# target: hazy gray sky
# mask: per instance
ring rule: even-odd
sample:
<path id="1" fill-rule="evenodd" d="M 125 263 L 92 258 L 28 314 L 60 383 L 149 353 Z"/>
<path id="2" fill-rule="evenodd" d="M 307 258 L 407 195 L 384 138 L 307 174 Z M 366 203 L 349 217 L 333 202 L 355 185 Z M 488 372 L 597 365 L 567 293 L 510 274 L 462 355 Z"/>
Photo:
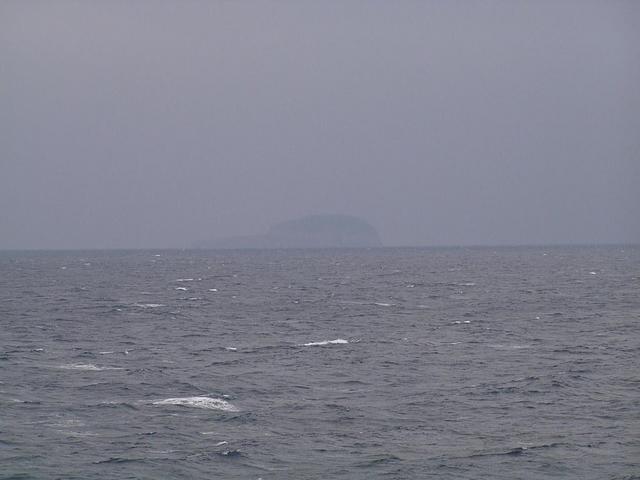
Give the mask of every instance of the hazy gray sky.
<path id="1" fill-rule="evenodd" d="M 640 242 L 640 2 L 630 1 L 216 1 L 5 1 L 0 2 L 0 248 L 183 247 L 203 238 L 263 232 L 272 223 L 311 213 L 358 214 L 376 226 L 387 245 Z"/>

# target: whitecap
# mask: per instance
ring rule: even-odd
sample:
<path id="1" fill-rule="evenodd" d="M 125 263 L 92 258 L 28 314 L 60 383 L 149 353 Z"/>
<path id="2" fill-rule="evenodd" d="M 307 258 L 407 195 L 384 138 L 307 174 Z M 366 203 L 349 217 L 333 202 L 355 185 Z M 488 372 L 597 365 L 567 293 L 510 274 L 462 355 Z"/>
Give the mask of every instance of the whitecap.
<path id="1" fill-rule="evenodd" d="M 189 290 L 185 287 L 176 287 L 175 290 L 182 291 L 186 291 Z"/>
<path id="2" fill-rule="evenodd" d="M 237 351 L 237 348 L 235 347 L 225 347 L 225 350 L 232 351 Z"/>
<path id="3" fill-rule="evenodd" d="M 212 289 L 208 289 L 208 291 L 212 292 L 216 292 L 219 290 L 216 288 L 210 288 Z"/>
<path id="4" fill-rule="evenodd" d="M 515 350 L 532 348 L 532 346 L 530 345 L 521 345 L 513 344 L 515 345 L 497 344 L 490 344 L 489 347 L 501 350 Z"/>
<path id="5" fill-rule="evenodd" d="M 183 282 L 194 281 L 194 278 L 180 278 L 175 280 L 177 282 Z"/>
<path id="6" fill-rule="evenodd" d="M 91 371 L 117 370 L 121 370 L 124 368 L 118 367 L 103 367 L 97 366 L 93 364 L 65 364 L 57 367 L 58 368 L 68 370 Z"/>
<path id="7" fill-rule="evenodd" d="M 347 340 L 343 339 L 337 339 L 333 340 L 328 340 L 317 342 L 311 342 L 303 344 L 303 346 L 322 346 L 332 344 L 346 344 L 350 343 Z"/>
<path id="8" fill-rule="evenodd" d="M 590 275 L 597 275 L 597 272 L 593 271 L 589 272 Z"/>
<path id="9" fill-rule="evenodd" d="M 215 444 L 215 446 L 220 446 L 228 444 L 228 442 L 226 441 L 220 441 Z"/>
<path id="10" fill-rule="evenodd" d="M 56 423 L 49 424 L 49 426 L 61 428 L 78 427 L 86 426 L 85 425 L 85 423 L 78 419 L 65 419 L 61 421 Z"/>
<path id="11" fill-rule="evenodd" d="M 148 303 L 137 303 L 133 305 L 140 308 L 157 308 L 166 306 L 164 304 Z"/>
<path id="12" fill-rule="evenodd" d="M 237 407 L 224 400 L 202 396 L 194 396 L 196 397 L 191 397 L 169 398 L 153 402 L 154 405 L 173 405 L 207 409 L 227 411 L 230 412 L 234 412 L 239 411 Z"/>
<path id="13" fill-rule="evenodd" d="M 375 305 L 385 307 L 389 307 L 393 305 L 389 303 L 386 303 L 376 302 Z"/>

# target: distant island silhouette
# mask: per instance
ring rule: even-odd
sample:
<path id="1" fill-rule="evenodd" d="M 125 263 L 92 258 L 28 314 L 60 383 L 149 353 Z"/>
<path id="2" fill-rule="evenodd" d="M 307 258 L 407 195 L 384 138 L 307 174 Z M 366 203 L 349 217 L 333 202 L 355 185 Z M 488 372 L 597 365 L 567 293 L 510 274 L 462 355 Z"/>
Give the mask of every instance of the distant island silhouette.
<path id="1" fill-rule="evenodd" d="M 267 233 L 259 235 L 227 237 L 198 243 L 194 248 L 245 249 L 284 248 L 321 248 L 344 247 L 379 247 L 383 245 L 375 228 L 362 219 L 354 216 L 337 214 L 326 214 L 324 215 L 311 215 L 283 222 L 272 226 Z"/>

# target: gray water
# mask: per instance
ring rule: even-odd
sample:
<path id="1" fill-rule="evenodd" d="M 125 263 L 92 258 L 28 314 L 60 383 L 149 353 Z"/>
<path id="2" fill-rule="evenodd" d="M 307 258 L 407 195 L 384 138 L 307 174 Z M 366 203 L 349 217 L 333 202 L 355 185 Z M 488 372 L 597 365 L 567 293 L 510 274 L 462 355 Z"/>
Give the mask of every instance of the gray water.
<path id="1" fill-rule="evenodd" d="M 374 479 L 439 478 L 443 479 L 640 478 L 640 247 L 319 250 L 315 251 L 264 251 L 0 252 L 0 478 L 79 479 Z"/>

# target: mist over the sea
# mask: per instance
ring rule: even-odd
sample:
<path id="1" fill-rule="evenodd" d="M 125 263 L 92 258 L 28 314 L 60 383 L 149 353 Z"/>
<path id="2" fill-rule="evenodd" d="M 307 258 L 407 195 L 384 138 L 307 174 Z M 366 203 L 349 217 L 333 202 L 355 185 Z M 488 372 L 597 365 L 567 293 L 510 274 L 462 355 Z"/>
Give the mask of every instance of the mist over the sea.
<path id="1" fill-rule="evenodd" d="M 4 0 L 0 5 L 0 249 L 187 247 L 202 239 L 260 234 L 279 222 L 314 214 L 346 214 L 361 217 L 377 229 L 385 245 L 632 243 L 640 241 L 640 33 L 640 5 L 634 1 L 337 2 L 116 1 L 104 2 Z"/>
<path id="2" fill-rule="evenodd" d="M 418 0 L 108 0 L 0 0 L 0 480 L 211 480 L 298 480 L 512 479 L 638 480 L 640 472 L 639 376 L 640 310 L 640 1 L 630 0 Z"/>

